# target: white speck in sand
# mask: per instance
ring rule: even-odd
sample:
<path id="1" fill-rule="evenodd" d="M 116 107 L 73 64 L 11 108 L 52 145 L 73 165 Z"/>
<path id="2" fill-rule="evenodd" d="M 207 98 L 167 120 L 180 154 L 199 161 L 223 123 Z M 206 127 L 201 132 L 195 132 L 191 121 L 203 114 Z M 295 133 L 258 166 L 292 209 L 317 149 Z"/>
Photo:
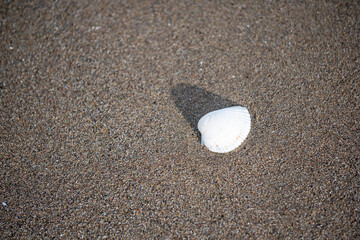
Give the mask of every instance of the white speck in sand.
<path id="1" fill-rule="evenodd" d="M 15 48 L 11 46 L 10 45 L 9 49 L 12 50 Z"/>
<path id="2" fill-rule="evenodd" d="M 4 206 L 7 206 L 6 202 L 2 202 L 3 207 Z"/>

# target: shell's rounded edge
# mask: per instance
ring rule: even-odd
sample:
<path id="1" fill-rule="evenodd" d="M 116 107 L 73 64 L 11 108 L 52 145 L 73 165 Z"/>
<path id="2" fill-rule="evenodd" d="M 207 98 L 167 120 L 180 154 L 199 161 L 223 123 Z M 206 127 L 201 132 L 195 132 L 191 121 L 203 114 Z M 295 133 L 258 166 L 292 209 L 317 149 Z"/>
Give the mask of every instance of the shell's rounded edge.
<path id="1" fill-rule="evenodd" d="M 207 147 L 211 152 L 221 153 L 225 153 L 233 151 L 241 145 L 247 137 L 250 131 L 251 127 L 251 117 L 249 111 L 244 107 L 239 106 L 235 106 L 214 111 L 206 114 L 200 119 L 198 124 L 198 128 L 201 134 L 201 143 Z"/>

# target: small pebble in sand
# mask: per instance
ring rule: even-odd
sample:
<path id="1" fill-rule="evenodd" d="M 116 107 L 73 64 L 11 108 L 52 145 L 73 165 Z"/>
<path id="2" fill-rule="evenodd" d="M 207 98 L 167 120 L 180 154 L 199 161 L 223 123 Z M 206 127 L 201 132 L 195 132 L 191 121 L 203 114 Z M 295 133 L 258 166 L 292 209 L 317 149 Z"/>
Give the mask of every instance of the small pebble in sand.
<path id="1" fill-rule="evenodd" d="M 250 132 L 251 124 L 251 118 L 248 110 L 244 107 L 238 106 L 234 106 L 210 112 L 205 115 L 199 120 L 198 124 L 198 128 L 201 134 L 201 144 L 205 145 L 210 151 L 220 153 L 224 153 L 232 151 L 239 147 L 244 140 Z"/>

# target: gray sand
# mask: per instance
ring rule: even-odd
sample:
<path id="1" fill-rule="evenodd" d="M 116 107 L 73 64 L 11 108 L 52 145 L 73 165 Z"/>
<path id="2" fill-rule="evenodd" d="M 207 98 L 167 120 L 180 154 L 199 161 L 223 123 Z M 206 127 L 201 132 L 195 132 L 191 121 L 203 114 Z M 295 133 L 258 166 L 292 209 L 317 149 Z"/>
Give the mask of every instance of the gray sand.
<path id="1" fill-rule="evenodd" d="M 177 1 L 160 3 L 153 1 L 99 1 L 90 4 L 85 1 L 38 1 L 31 3 L 4 0 L 0 5 L 0 60 L 1 64 L 0 81 L 0 165 L 0 234 L 2 239 L 74 239 L 78 238 L 169 239 L 360 239 L 360 146 L 360 63 L 360 1 L 250 1 L 218 3 L 206 1 Z M 233 104 L 248 107 L 252 118 L 252 129 L 245 143 L 235 151 L 227 154 L 210 153 L 200 142 L 196 124 L 203 113 Z"/>

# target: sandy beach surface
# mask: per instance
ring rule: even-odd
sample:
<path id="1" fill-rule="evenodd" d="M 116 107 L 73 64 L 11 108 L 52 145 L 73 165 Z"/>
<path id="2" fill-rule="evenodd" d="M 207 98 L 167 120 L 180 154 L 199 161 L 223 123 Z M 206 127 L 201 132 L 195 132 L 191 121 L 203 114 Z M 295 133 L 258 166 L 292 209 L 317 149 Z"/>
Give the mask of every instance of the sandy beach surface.
<path id="1" fill-rule="evenodd" d="M 360 239 L 360 1 L 262 1 L 1 1 L 0 6 L 0 220 L 1 239 L 293 239 Z M 234 104 L 248 108 L 252 118 L 252 128 L 245 142 L 235 151 L 224 154 L 212 153 L 200 144 L 197 122 L 204 113 Z"/>

